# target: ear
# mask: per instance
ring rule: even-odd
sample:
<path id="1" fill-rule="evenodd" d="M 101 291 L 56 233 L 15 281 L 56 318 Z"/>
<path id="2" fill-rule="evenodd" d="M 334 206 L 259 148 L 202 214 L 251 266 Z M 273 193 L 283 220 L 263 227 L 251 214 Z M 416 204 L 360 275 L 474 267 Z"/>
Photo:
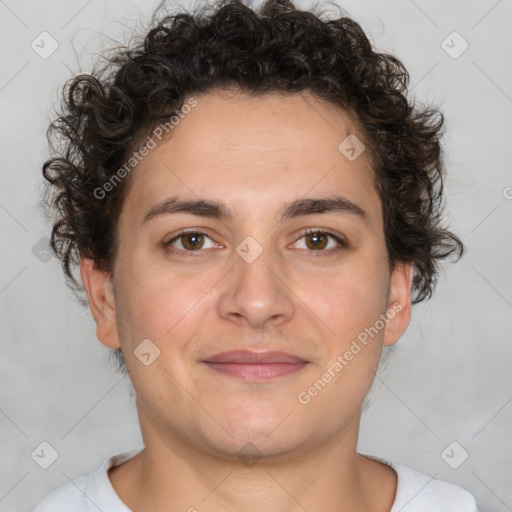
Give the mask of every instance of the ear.
<path id="1" fill-rule="evenodd" d="M 83 284 L 86 292 L 93 317 L 96 323 L 96 336 L 106 346 L 112 348 L 119 348 L 120 346 L 117 327 L 116 316 L 115 302 L 113 290 L 113 285 L 110 274 L 99 270 L 95 262 L 91 258 L 81 257 L 80 271 Z"/>
<path id="2" fill-rule="evenodd" d="M 406 330 L 409 324 L 411 316 L 411 293 L 413 273 L 413 264 L 398 262 L 392 273 L 391 277 L 387 317 L 389 320 L 386 326 L 384 336 L 384 345 L 391 345 L 398 341 Z"/>

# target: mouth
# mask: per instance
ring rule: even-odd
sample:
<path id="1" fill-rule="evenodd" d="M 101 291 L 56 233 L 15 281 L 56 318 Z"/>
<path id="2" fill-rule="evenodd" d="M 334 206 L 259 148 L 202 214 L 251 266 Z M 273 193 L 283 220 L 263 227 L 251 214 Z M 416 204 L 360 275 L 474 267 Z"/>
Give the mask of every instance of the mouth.
<path id="1" fill-rule="evenodd" d="M 300 370 L 306 366 L 309 362 L 285 352 L 268 351 L 264 352 L 256 352 L 244 350 L 235 350 L 217 354 L 201 362 L 213 370 L 222 374 L 248 381 L 260 381 L 273 379 L 292 374 Z"/>

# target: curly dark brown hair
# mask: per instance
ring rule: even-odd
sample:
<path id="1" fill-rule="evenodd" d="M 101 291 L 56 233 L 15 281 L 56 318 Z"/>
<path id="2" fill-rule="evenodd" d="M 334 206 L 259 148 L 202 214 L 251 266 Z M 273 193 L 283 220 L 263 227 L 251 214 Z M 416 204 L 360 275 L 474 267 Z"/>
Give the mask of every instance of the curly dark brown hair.
<path id="1" fill-rule="evenodd" d="M 102 68 L 74 77 L 64 84 L 61 111 L 47 130 L 52 157 L 43 164 L 45 183 L 43 205 L 49 217 L 55 215 L 50 243 L 53 252 L 60 259 L 67 282 L 83 305 L 87 304 L 82 283 L 73 276 L 82 256 L 92 258 L 101 270 L 112 273 L 116 256 L 118 217 L 131 181 L 129 172 L 108 194 L 98 193 L 157 126 L 179 112 L 190 95 L 234 86 L 245 93 L 255 95 L 278 91 L 288 93 L 307 91 L 353 114 L 361 130 L 374 172 L 374 183 L 382 201 L 387 252 L 391 269 L 398 261 L 414 263 L 413 304 L 431 297 L 438 277 L 440 261 L 452 254 L 463 256 L 464 244 L 442 225 L 444 164 L 441 141 L 445 118 L 436 106 L 421 107 L 408 98 L 409 75 L 402 62 L 392 55 L 375 51 L 359 24 L 346 15 L 333 19 L 326 19 L 316 11 L 300 11 L 289 0 L 268 0 L 256 11 L 239 1 L 223 1 L 210 3 L 192 13 L 184 12 L 164 16 L 135 44 L 113 48 Z"/>

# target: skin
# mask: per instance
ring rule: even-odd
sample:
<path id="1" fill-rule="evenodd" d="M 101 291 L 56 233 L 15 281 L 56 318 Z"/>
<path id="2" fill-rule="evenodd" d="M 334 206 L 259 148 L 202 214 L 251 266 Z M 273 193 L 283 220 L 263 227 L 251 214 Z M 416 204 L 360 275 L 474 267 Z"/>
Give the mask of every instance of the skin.
<path id="1" fill-rule="evenodd" d="M 112 274 L 99 271 L 91 259 L 81 258 L 81 275 L 97 327 L 97 338 L 109 348 L 121 347 L 133 386 L 145 449 L 133 459 L 109 471 L 109 477 L 119 497 L 132 511 L 265 511 L 390 512 L 398 483 L 394 469 L 356 453 L 361 406 L 374 378 L 383 346 L 395 343 L 407 328 L 411 312 L 411 265 L 399 263 L 391 273 L 386 258 L 381 201 L 373 185 L 373 173 L 366 151 L 351 162 L 337 148 L 351 132 L 365 140 L 348 114 L 309 94 L 270 94 L 251 98 L 234 90 L 196 95 L 197 106 L 138 164 L 118 222 L 119 250 Z M 264 382 L 246 382 L 214 371 L 200 363 L 209 356 L 233 348 L 285 351 L 309 361 L 299 372 Z M 396 303 L 402 307 L 386 325 L 306 406 L 297 400 L 351 345 L 353 340 Z M 145 213 L 157 203 L 176 194 L 181 199 L 207 198 L 224 202 L 235 211 L 235 220 L 225 221 L 183 213 L 159 216 L 143 224 Z M 324 198 L 336 192 L 366 210 L 367 220 L 345 213 L 318 213 L 276 222 L 285 203 L 304 197 Z M 204 231 L 199 258 L 189 256 L 193 241 L 181 238 L 174 242 L 175 254 L 163 245 L 186 227 Z M 328 250 L 340 246 L 332 238 L 317 250 L 311 235 L 303 236 L 306 228 L 328 231 L 346 238 L 349 246 L 329 255 Z M 134 354 L 136 347 L 147 337 L 160 349 L 160 356 L 146 367 Z M 248 235 L 254 238 L 264 251 L 250 264 L 235 249 Z M 261 456 L 254 465 L 245 464 L 237 455 L 250 454 L 249 441 Z"/>

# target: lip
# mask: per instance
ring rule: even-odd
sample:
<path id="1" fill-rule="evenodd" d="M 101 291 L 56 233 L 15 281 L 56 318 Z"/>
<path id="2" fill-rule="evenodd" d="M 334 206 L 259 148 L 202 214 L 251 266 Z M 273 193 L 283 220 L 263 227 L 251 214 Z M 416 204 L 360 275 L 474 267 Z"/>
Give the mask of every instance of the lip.
<path id="1" fill-rule="evenodd" d="M 282 363 L 293 364 L 306 363 L 307 361 L 285 352 L 277 351 L 264 351 L 232 350 L 216 354 L 202 362 L 213 363 L 261 364 L 278 363 Z"/>
<path id="2" fill-rule="evenodd" d="M 233 350 L 217 354 L 201 362 L 213 370 L 229 376 L 235 377 L 247 381 L 259 381 L 272 379 L 289 375 L 298 371 L 306 366 L 309 362 L 285 352 L 275 351 L 269 351 L 259 352 L 244 350 Z"/>

